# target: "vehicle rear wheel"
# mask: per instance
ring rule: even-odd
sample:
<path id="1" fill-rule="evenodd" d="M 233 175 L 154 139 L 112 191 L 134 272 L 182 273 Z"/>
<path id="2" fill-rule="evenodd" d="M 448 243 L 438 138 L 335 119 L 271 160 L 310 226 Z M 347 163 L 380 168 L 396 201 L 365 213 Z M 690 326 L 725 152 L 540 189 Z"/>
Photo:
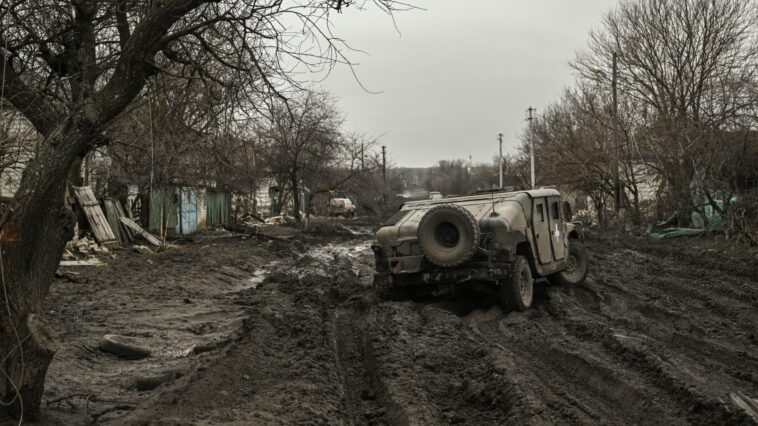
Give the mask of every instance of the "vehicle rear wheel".
<path id="1" fill-rule="evenodd" d="M 533 281 L 531 271 L 528 260 L 523 256 L 517 255 L 511 264 L 509 269 L 507 278 L 499 283 L 499 299 L 502 309 L 507 312 L 514 311 L 522 312 L 528 310 L 531 306 L 533 298 Z"/>
<path id="2" fill-rule="evenodd" d="M 589 265 L 588 253 L 582 242 L 577 239 L 573 238 L 569 241 L 569 252 L 566 261 L 566 269 L 557 273 L 553 274 L 549 277 L 552 282 L 562 285 L 578 285 L 584 282 L 588 273 Z"/>
<path id="3" fill-rule="evenodd" d="M 471 213 L 461 206 L 450 204 L 435 206 L 427 211 L 419 223 L 417 234 L 421 249 L 426 258 L 433 264 L 444 267 L 451 267 L 459 265 L 469 260 L 476 252 L 480 237 L 480 231 L 478 223 Z"/>

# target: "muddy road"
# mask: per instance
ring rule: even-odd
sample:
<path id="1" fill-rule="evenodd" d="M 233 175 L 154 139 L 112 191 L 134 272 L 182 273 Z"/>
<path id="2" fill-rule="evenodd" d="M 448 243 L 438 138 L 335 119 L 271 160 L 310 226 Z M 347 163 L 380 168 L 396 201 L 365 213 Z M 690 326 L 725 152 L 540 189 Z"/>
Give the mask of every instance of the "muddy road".
<path id="1" fill-rule="evenodd" d="M 505 314 L 488 298 L 463 292 L 454 298 L 393 301 L 382 300 L 371 286 L 372 258 L 368 236 L 329 238 L 304 236 L 295 241 L 266 243 L 225 235 L 150 257 L 125 253 L 96 272 L 79 269 L 66 273 L 56 282 L 50 302 L 67 342 L 49 371 L 44 422 L 52 424 L 486 424 L 758 424 L 758 259 L 751 254 L 734 256 L 681 241 L 590 239 L 587 244 L 593 258 L 586 284 L 572 288 L 538 284 L 534 308 L 523 314 Z M 97 350 L 97 339 L 108 331 L 139 337 L 148 346 L 160 348 L 152 357 L 137 361 L 120 360 Z M 154 386 L 137 385 L 146 377 L 157 377 Z"/>

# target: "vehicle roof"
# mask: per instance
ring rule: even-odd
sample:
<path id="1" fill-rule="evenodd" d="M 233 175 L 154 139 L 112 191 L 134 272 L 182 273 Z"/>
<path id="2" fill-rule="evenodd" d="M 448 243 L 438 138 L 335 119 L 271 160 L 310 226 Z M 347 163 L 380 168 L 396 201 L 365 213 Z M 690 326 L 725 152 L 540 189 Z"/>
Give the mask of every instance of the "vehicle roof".
<path id="1" fill-rule="evenodd" d="M 404 208 L 408 208 L 419 207 L 428 205 L 443 204 L 470 201 L 487 201 L 496 198 L 500 200 L 515 198 L 520 195 L 524 195 L 533 198 L 549 196 L 560 196 L 559 190 L 552 188 L 538 188 L 538 189 L 507 192 L 496 192 L 484 194 L 480 194 L 446 198 L 440 199 L 429 199 L 409 202 L 405 203 Z"/>

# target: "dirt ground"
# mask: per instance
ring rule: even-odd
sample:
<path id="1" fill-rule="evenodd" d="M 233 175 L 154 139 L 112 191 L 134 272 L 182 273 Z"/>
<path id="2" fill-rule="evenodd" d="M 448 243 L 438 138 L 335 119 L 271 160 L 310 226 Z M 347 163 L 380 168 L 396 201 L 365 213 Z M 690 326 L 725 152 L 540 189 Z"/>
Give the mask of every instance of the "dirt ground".
<path id="1" fill-rule="evenodd" d="M 641 238 L 617 239 L 594 237 L 586 242 L 593 258 L 587 283 L 573 288 L 538 284 L 534 306 L 529 312 L 505 314 L 486 297 L 464 292 L 453 298 L 397 301 L 382 300 L 372 286 L 373 259 L 369 234 L 336 237 L 300 235 L 292 240 L 267 242 L 239 234 L 215 233 L 153 256 L 122 250 L 105 266 L 62 269 L 49 298 L 49 313 L 66 341 L 48 372 L 42 424 L 427 424 L 758 424 L 758 258 L 755 253 L 706 240 L 659 241 Z M 128 336 L 154 352 L 144 360 L 123 360 L 98 350 L 99 339 L 108 332 Z"/>

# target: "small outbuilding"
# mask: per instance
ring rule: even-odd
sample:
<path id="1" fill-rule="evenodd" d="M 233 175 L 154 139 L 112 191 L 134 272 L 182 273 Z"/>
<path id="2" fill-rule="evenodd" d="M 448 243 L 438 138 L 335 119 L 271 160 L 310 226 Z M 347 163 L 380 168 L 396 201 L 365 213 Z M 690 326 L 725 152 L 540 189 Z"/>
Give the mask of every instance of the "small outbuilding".
<path id="1" fill-rule="evenodd" d="M 158 188 L 154 188 L 150 196 L 149 219 L 149 229 L 155 232 L 173 231 L 178 234 L 190 234 L 214 226 L 221 226 L 231 221 L 231 192 L 223 189 L 194 186 L 163 186 Z"/>

